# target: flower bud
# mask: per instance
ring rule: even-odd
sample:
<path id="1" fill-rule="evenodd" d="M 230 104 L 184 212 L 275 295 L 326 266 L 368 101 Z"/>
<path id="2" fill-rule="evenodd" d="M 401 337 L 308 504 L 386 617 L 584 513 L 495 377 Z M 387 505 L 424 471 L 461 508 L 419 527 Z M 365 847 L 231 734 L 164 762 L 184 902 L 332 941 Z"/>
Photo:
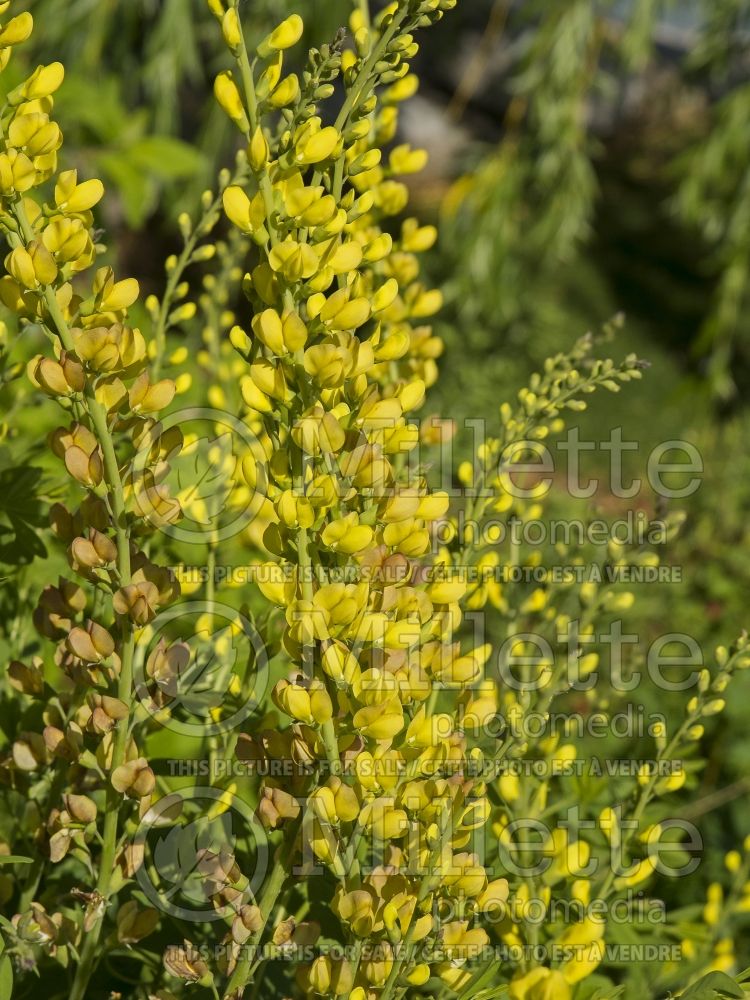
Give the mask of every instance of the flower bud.
<path id="1" fill-rule="evenodd" d="M 111 783 L 115 790 L 132 798 L 141 798 L 151 794 L 155 787 L 156 782 L 154 774 L 145 758 L 140 757 L 120 765 L 112 772 Z"/>
<path id="2" fill-rule="evenodd" d="M 260 44 L 257 49 L 258 55 L 265 60 L 275 51 L 281 51 L 289 48 L 296 44 L 301 38 L 304 26 L 302 19 L 298 14 L 292 14 L 277 26 Z"/>
<path id="3" fill-rule="evenodd" d="M 235 50 L 240 46 L 242 39 L 242 32 L 236 8 L 232 7 L 227 10 L 222 19 L 222 31 L 224 39 L 230 49 Z"/>
<path id="4" fill-rule="evenodd" d="M 249 128 L 246 114 L 239 91 L 230 72 L 225 70 L 217 76 L 214 85 L 214 94 L 221 107 L 232 121 L 245 131 Z"/>

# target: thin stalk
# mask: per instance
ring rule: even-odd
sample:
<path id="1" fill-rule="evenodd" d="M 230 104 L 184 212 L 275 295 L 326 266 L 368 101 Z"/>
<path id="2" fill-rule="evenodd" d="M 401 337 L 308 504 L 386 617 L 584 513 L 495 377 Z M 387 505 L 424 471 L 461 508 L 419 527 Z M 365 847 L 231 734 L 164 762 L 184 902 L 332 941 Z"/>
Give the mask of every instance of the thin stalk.
<path id="1" fill-rule="evenodd" d="M 249 141 L 259 126 L 258 113 L 258 104 L 252 68 L 248 53 L 243 30 L 240 30 L 240 40 L 237 50 L 236 58 L 239 65 L 243 88 L 247 104 L 249 128 L 247 137 Z M 274 197 L 273 188 L 266 165 L 258 171 L 254 171 L 263 200 L 271 245 L 275 246 L 278 242 L 278 236 L 273 223 L 274 205 Z"/>
<path id="2" fill-rule="evenodd" d="M 176 291 L 185 271 L 190 264 L 198 242 L 210 230 L 206 229 L 207 221 L 219 211 L 222 203 L 222 196 L 220 192 L 213 200 L 203 213 L 188 238 L 173 268 L 169 274 L 163 298 L 161 300 L 154 330 L 156 352 L 152 367 L 155 376 L 159 375 L 166 349 L 166 335 L 168 319 Z M 240 183 L 246 176 L 245 169 L 238 169 L 229 184 Z"/>
<path id="3" fill-rule="evenodd" d="M 225 1000 L 234 1000 L 243 996 L 244 989 L 251 980 L 251 972 L 256 949 L 260 941 L 274 909 L 287 877 L 291 875 L 291 867 L 288 863 L 300 821 L 296 821 L 289 826 L 285 839 L 276 856 L 271 874 L 265 883 L 258 904 L 262 918 L 261 926 L 247 941 L 225 991 Z"/>

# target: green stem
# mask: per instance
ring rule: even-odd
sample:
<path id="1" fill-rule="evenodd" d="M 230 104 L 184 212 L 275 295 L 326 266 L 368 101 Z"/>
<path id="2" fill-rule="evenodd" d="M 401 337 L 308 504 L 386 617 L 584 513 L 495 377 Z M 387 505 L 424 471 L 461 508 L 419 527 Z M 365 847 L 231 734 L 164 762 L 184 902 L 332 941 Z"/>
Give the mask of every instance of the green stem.
<path id="1" fill-rule="evenodd" d="M 248 110 L 249 131 L 247 136 L 248 142 L 259 126 L 258 111 L 258 104 L 252 68 L 249 57 L 243 31 L 240 30 L 240 41 L 236 56 L 239 67 Z M 278 236 L 273 223 L 274 205 L 274 196 L 273 187 L 266 165 L 259 170 L 254 172 L 263 200 L 271 245 L 275 246 L 278 242 Z M 236 0 L 233 6 L 237 6 Z"/>
<path id="2" fill-rule="evenodd" d="M 207 224 L 219 211 L 222 203 L 222 193 L 219 193 L 204 211 L 186 241 L 182 251 L 178 257 L 174 267 L 169 274 L 163 298 L 161 300 L 154 330 L 156 352 L 152 365 L 154 376 L 158 376 L 162 366 L 166 349 L 166 338 L 168 319 L 176 291 L 186 269 L 191 263 L 198 241 L 210 232 L 213 227 Z M 228 184 L 242 183 L 246 176 L 245 169 L 238 169 Z"/>
<path id="3" fill-rule="evenodd" d="M 247 941 L 225 991 L 225 1000 L 241 1000 L 245 988 L 251 980 L 252 970 L 256 949 L 262 937 L 287 877 L 292 873 L 289 858 L 299 825 L 299 821 L 295 821 L 288 828 L 285 839 L 279 849 L 270 875 L 265 884 L 258 903 L 262 918 L 261 926 Z"/>
<path id="4" fill-rule="evenodd" d="M 206 569 L 207 573 L 206 584 L 206 603 L 208 611 L 208 628 L 209 634 L 213 634 L 213 625 L 215 609 L 215 585 L 216 569 L 217 541 L 213 534 L 208 544 L 207 563 Z"/>

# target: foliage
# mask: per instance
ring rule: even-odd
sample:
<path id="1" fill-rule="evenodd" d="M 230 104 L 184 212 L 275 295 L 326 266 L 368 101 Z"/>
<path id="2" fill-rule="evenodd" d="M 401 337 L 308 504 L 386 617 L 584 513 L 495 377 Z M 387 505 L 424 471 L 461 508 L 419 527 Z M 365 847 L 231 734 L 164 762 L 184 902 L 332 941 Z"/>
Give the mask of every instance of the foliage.
<path id="1" fill-rule="evenodd" d="M 505 4 L 499 0 L 492 7 L 506 10 L 503 36 L 510 64 L 502 75 L 476 72 L 483 85 L 500 88 L 500 96 L 482 93 L 476 107 L 485 112 L 486 131 L 497 125 L 489 115 L 501 118 L 501 140 L 492 147 L 481 134 L 464 172 L 444 198 L 443 248 L 447 297 L 462 326 L 468 328 L 472 353 L 478 354 L 500 340 L 535 364 L 568 330 L 569 303 L 560 301 L 560 291 L 582 265 L 606 271 L 601 234 L 604 211 L 626 212 L 606 187 L 619 178 L 628 195 L 637 184 L 642 196 L 627 203 L 627 212 L 636 218 L 648 212 L 656 224 L 639 238 L 656 240 L 665 230 L 672 238 L 669 281 L 680 278 L 680 244 L 690 242 L 692 281 L 710 284 L 706 297 L 696 301 L 697 315 L 687 315 L 679 336 L 692 342 L 693 367 L 719 405 L 738 404 L 744 389 L 748 313 L 744 293 L 747 262 L 745 158 L 740 154 L 747 98 L 742 66 L 746 47 L 746 6 L 739 0 L 693 6 L 682 15 L 672 5 L 653 0 L 624 5 L 581 0 L 558 4 Z M 684 29 L 684 49 L 670 52 L 671 35 L 666 32 L 661 53 L 657 28 L 662 18 Z M 644 279 L 641 296 L 653 291 Z M 617 145 L 624 132 L 629 148 Z M 628 266 L 639 263 L 638 250 Z"/>

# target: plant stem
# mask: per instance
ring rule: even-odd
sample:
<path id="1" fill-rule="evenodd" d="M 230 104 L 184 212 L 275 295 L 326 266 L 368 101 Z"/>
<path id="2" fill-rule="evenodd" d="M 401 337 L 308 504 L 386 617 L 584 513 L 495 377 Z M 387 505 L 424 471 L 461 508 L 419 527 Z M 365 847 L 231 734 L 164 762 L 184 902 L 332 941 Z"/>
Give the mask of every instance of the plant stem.
<path id="1" fill-rule="evenodd" d="M 154 330 L 156 352 L 152 365 L 154 376 L 158 376 L 162 365 L 166 348 L 166 335 L 168 318 L 176 290 L 186 269 L 190 264 L 199 239 L 211 230 L 206 228 L 207 221 L 219 212 L 222 202 L 222 193 L 219 193 L 204 211 L 185 243 L 184 247 L 168 277 L 164 295 L 161 300 Z M 229 184 L 240 183 L 246 176 L 244 169 L 238 169 Z"/>
<path id="2" fill-rule="evenodd" d="M 291 867 L 288 862 L 299 825 L 299 821 L 295 821 L 288 827 L 286 836 L 277 853 L 271 873 L 265 884 L 258 904 L 262 917 L 262 925 L 247 941 L 225 991 L 225 1000 L 240 1000 L 251 979 L 251 970 L 256 948 L 261 939 L 285 882 L 291 871 Z"/>

